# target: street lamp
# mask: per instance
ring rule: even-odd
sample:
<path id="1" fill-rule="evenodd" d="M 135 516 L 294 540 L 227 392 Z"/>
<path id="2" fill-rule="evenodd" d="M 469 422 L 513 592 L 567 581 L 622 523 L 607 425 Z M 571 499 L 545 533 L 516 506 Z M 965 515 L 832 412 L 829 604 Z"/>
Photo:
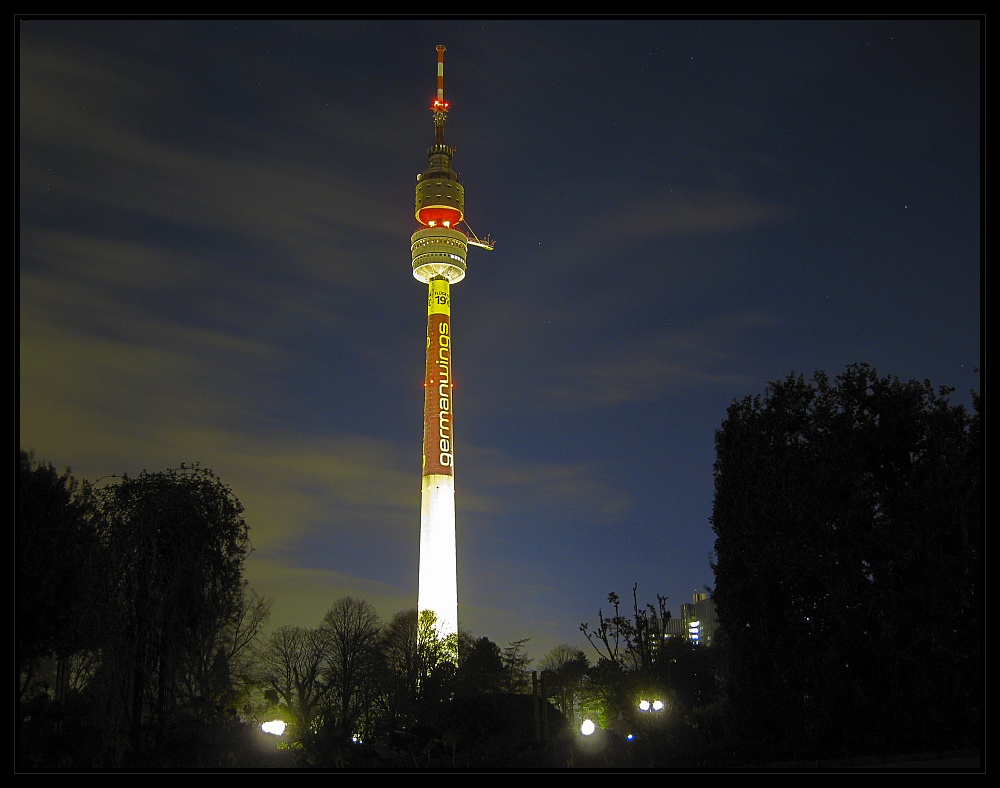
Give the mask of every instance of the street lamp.
<path id="1" fill-rule="evenodd" d="M 279 737 L 283 734 L 286 727 L 286 723 L 280 720 L 270 720 L 262 723 L 260 727 L 266 733 L 272 734 Z"/>

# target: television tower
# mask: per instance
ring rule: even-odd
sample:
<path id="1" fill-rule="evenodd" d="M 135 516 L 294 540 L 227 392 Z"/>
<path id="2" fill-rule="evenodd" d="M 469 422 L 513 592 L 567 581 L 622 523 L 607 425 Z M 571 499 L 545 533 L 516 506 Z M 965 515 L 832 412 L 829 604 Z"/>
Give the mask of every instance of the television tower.
<path id="1" fill-rule="evenodd" d="M 464 189 L 450 165 L 456 149 L 445 143 L 444 129 L 450 104 L 444 99 L 443 72 L 445 46 L 437 45 L 437 94 L 431 106 L 434 125 L 434 142 L 428 150 L 428 168 L 416 177 L 415 218 L 421 226 L 411 237 L 412 270 L 414 278 L 428 285 L 427 306 L 428 310 L 424 390 L 423 458 L 418 593 L 418 614 L 431 610 L 436 615 L 438 636 L 443 638 L 458 633 L 457 566 L 454 487 L 455 459 L 450 286 L 464 279 L 469 244 L 492 250 L 493 244 L 488 238 L 482 242 L 469 230 L 468 234 L 458 227 L 464 220 Z"/>

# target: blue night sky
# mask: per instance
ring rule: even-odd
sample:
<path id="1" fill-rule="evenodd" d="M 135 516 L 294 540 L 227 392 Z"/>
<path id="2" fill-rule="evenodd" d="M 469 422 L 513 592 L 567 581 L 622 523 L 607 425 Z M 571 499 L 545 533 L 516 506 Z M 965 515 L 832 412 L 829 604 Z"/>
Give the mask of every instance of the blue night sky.
<path id="1" fill-rule="evenodd" d="M 590 650 L 578 626 L 595 623 L 610 591 L 645 602 L 664 594 L 672 611 L 715 580 L 711 572 L 714 438 L 729 405 L 794 372 L 838 374 L 857 361 L 886 374 L 955 388 L 954 403 L 982 385 L 982 18 L 313 19 L 21 18 L 18 23 L 19 155 L 19 446 L 85 480 L 196 463 L 214 470 L 244 504 L 254 549 L 245 566 L 250 586 L 273 601 L 271 625 L 316 626 L 337 597 L 369 600 L 384 618 L 416 605 L 426 290 L 409 272 L 415 182 L 432 140 L 437 44 L 445 44 L 446 128 L 473 232 L 496 240 L 495 250 L 470 249 L 468 278 L 452 288 L 460 624 L 502 646 L 523 638 L 533 660 L 562 642 Z"/>

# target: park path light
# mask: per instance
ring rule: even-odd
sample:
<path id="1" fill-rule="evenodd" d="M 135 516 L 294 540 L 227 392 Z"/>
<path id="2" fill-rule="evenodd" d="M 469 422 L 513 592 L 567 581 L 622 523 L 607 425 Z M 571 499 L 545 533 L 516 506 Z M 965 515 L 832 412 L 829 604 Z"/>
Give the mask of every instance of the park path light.
<path id="1" fill-rule="evenodd" d="M 280 736 L 284 733 L 286 726 L 285 722 L 275 719 L 277 720 L 272 720 L 261 723 L 261 730 L 265 732 L 276 736 Z"/>

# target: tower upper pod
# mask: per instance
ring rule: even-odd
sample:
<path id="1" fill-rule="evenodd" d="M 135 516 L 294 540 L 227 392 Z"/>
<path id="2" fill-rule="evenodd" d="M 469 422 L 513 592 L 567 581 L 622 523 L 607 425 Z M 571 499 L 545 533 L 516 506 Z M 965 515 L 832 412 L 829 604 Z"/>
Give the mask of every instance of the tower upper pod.
<path id="1" fill-rule="evenodd" d="M 443 61 L 445 46 L 438 45 L 437 95 L 431 106 L 435 129 L 435 141 L 428 150 L 428 168 L 417 179 L 415 198 L 415 218 L 422 226 L 411 238 L 413 276 L 423 282 L 442 277 L 452 283 L 459 281 L 465 277 L 468 248 L 468 236 L 457 227 L 464 220 L 464 189 L 450 163 L 456 150 L 444 142 L 444 130 L 449 104 L 444 100 L 443 83 Z"/>

